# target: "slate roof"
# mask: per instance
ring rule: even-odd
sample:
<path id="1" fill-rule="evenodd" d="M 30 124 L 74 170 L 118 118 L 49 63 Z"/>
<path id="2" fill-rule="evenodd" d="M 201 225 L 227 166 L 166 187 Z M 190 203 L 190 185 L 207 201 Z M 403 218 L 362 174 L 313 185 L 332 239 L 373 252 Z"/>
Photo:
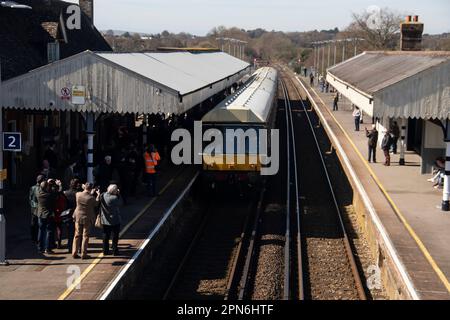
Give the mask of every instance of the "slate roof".
<path id="1" fill-rule="evenodd" d="M 61 33 L 60 18 L 61 12 L 65 21 L 67 21 L 66 7 L 74 4 L 56 0 L 18 0 L 19 3 L 31 6 L 32 10 L 0 7 L 0 55 L 2 71 L 2 80 L 7 80 L 47 64 L 47 43 L 55 41 L 55 38 L 62 39 Z M 66 28 L 68 43 L 60 42 L 60 59 L 88 50 L 97 51 L 113 51 L 109 45 L 98 30 L 92 26 L 88 18 L 82 13 L 80 30 L 70 30 Z"/>

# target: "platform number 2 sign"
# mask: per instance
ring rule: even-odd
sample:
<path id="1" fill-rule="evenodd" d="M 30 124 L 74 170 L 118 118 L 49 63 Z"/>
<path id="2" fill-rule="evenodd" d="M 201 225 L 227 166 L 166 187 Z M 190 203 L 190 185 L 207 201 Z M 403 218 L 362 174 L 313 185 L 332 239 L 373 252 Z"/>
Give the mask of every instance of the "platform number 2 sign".
<path id="1" fill-rule="evenodd" d="M 22 148 L 22 144 L 21 133 L 17 132 L 7 132 L 3 133 L 3 151 L 21 152 Z"/>

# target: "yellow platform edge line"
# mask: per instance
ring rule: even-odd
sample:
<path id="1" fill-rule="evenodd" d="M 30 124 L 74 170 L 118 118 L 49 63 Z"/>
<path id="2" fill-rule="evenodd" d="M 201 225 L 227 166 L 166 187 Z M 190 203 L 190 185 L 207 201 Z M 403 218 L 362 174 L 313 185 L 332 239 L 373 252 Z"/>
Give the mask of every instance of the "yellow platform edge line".
<path id="1" fill-rule="evenodd" d="M 308 86 L 314 93 L 320 101 L 327 111 L 332 118 L 342 131 L 358 155 L 363 162 L 365 166 L 376 183 L 394 210 L 400 220 L 408 231 L 411 236 L 417 244 L 419 248 L 422 252 L 427 260 L 430 264 L 437 275 L 446 288 L 449 293 L 450 291 L 450 283 L 445 275 L 433 258 L 428 250 L 420 238 L 408 222 L 386 190 L 364 157 L 358 149 L 346 131 L 331 112 L 323 100 L 318 94 L 314 88 Z"/>

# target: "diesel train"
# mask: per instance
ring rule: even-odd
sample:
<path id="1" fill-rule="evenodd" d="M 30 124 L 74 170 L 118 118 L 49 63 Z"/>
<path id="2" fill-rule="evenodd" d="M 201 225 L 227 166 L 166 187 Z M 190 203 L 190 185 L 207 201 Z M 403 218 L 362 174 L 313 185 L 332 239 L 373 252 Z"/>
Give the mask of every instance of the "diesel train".
<path id="1" fill-rule="evenodd" d="M 263 67 L 254 72 L 249 78 L 234 94 L 229 96 L 201 118 L 204 142 L 202 158 L 203 162 L 203 177 L 213 187 L 221 182 L 244 184 L 253 186 L 261 181 L 262 172 L 268 165 L 266 156 L 271 154 L 272 139 L 270 130 L 274 128 L 276 116 L 276 109 L 278 86 L 278 77 L 277 70 L 271 67 Z"/>

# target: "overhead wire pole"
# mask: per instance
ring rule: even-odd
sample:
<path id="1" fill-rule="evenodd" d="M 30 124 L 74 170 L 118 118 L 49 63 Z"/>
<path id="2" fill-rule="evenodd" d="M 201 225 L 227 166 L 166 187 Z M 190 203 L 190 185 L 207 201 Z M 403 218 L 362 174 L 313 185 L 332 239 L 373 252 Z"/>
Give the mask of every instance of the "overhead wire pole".
<path id="1" fill-rule="evenodd" d="M 325 45 L 323 45 L 322 48 L 322 60 L 321 71 L 322 76 L 324 72 L 325 54 Z"/>
<path id="2" fill-rule="evenodd" d="M 331 48 L 331 44 L 329 41 L 328 45 L 328 49 L 327 62 L 327 70 L 330 66 L 330 60 Z"/>
<path id="3" fill-rule="evenodd" d="M 342 55 L 342 59 L 341 61 L 342 63 L 345 59 L 345 55 L 346 43 L 348 41 L 344 40 L 343 41 Z"/>
<path id="4" fill-rule="evenodd" d="M 215 41 L 217 41 L 219 46 L 220 46 L 222 52 L 224 52 L 224 38 L 220 37 L 215 39 L 217 40 Z"/>
<path id="5" fill-rule="evenodd" d="M 336 65 L 336 61 L 337 47 L 337 41 L 334 41 L 334 50 L 333 61 L 333 65 Z"/>
<path id="6" fill-rule="evenodd" d="M 313 43 L 313 66 L 315 70 L 316 64 L 316 47 Z"/>

